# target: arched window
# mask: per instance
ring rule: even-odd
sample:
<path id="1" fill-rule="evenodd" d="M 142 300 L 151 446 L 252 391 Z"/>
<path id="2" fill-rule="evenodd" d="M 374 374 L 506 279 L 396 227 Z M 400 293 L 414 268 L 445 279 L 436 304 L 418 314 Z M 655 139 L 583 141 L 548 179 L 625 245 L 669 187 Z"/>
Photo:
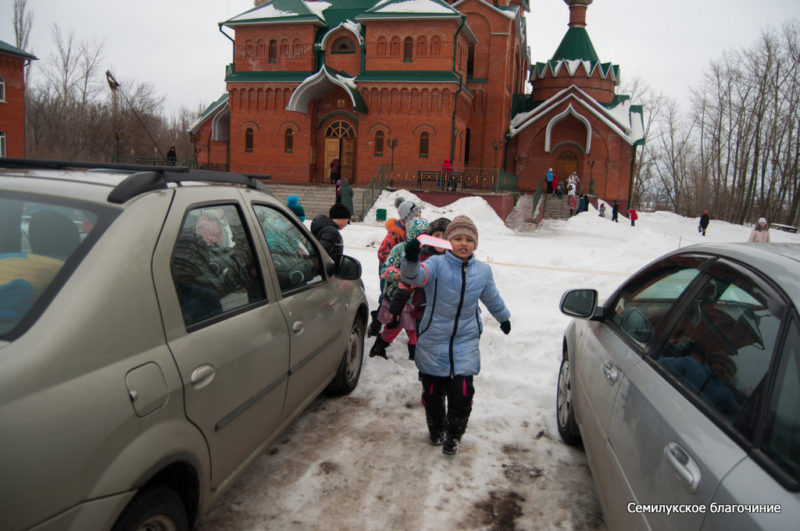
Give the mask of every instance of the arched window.
<path id="1" fill-rule="evenodd" d="M 295 57 L 300 57 L 302 54 L 302 44 L 300 39 L 296 37 L 293 41 L 292 48 L 292 55 Z"/>
<path id="2" fill-rule="evenodd" d="M 248 57 L 252 57 L 254 54 L 254 50 L 252 41 L 248 40 L 245 44 L 245 56 Z"/>
<path id="3" fill-rule="evenodd" d="M 375 135 L 374 148 L 374 156 L 382 156 L 384 147 L 384 131 L 377 131 Z"/>
<path id="4" fill-rule="evenodd" d="M 391 41 L 390 54 L 392 56 L 399 56 L 400 54 L 400 39 L 397 37 L 393 37 Z"/>
<path id="5" fill-rule="evenodd" d="M 441 55 L 441 40 L 438 36 L 434 36 L 431 40 L 431 56 L 437 56 Z"/>
<path id="6" fill-rule="evenodd" d="M 280 49 L 280 56 L 281 58 L 285 58 L 289 56 L 289 49 L 290 51 L 289 43 L 287 39 L 283 39 L 281 42 Z"/>
<path id="7" fill-rule="evenodd" d="M 474 73 L 475 44 L 473 43 L 469 43 L 468 48 L 467 71 L 467 76 L 472 77 Z"/>
<path id="8" fill-rule="evenodd" d="M 427 132 L 423 132 L 420 136 L 419 147 L 419 157 L 424 158 L 428 158 L 429 148 L 429 135 Z"/>
<path id="9" fill-rule="evenodd" d="M 425 36 L 420 36 L 417 40 L 417 47 L 416 56 L 425 56 L 427 53 L 427 42 Z"/>
<path id="10" fill-rule="evenodd" d="M 252 128 L 247 128 L 245 134 L 245 151 L 249 152 L 253 152 L 254 140 L 254 132 Z"/>
<path id="11" fill-rule="evenodd" d="M 380 37 L 377 42 L 377 56 L 385 56 L 387 52 L 387 39 L 384 37 Z"/>
<path id="12" fill-rule="evenodd" d="M 0 75 L 0 102 L 5 102 L 5 82 L 4 78 Z"/>
<path id="13" fill-rule="evenodd" d="M 403 60 L 407 62 L 412 61 L 413 47 L 413 41 L 411 37 L 406 37 L 404 41 L 403 54 Z"/>
<path id="14" fill-rule="evenodd" d="M 331 49 L 333 53 L 355 53 L 355 45 L 351 38 L 345 37 L 340 37 L 334 41 Z"/>
<path id="15" fill-rule="evenodd" d="M 277 60 L 277 41 L 273 39 L 269 41 L 268 59 L 270 63 L 275 63 Z"/>
<path id="16" fill-rule="evenodd" d="M 266 48 L 265 43 L 263 40 L 259 39 L 257 42 L 256 56 L 260 58 L 262 58 L 266 56 Z"/>
<path id="17" fill-rule="evenodd" d="M 285 132 L 284 139 L 284 151 L 290 154 L 293 150 L 293 131 L 291 128 L 287 128 Z"/>

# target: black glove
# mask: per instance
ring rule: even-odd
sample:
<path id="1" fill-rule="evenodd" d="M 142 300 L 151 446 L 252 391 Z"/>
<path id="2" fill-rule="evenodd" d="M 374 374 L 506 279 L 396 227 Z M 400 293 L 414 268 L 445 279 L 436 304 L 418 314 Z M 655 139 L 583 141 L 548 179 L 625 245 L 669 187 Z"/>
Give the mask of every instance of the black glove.
<path id="1" fill-rule="evenodd" d="M 420 248 L 420 242 L 415 238 L 407 243 L 405 250 L 405 254 L 407 261 L 412 262 L 416 262 L 419 260 Z"/>
<path id="2" fill-rule="evenodd" d="M 510 333 L 511 327 L 510 320 L 507 320 L 500 323 L 500 327 L 504 334 L 508 335 Z"/>
<path id="3" fill-rule="evenodd" d="M 389 311 L 392 316 L 392 319 L 386 326 L 391 329 L 399 327 L 400 321 L 400 317 L 403 310 L 411 293 L 410 290 L 399 289 L 397 292 L 391 302 Z"/>
<path id="4" fill-rule="evenodd" d="M 392 320 L 387 323 L 386 324 L 386 328 L 389 329 L 396 329 L 400 324 L 400 315 L 399 313 L 397 314 L 393 314 L 391 315 L 391 319 Z"/>

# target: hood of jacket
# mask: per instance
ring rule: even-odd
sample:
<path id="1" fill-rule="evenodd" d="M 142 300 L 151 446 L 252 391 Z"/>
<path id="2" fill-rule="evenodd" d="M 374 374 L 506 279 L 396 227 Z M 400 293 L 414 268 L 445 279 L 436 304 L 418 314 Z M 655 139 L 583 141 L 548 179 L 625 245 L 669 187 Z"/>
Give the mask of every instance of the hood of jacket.
<path id="1" fill-rule="evenodd" d="M 323 214 L 317 214 L 312 221 L 310 228 L 312 233 L 316 235 L 319 231 L 326 227 L 332 227 L 338 231 L 338 226 L 329 218 Z"/>

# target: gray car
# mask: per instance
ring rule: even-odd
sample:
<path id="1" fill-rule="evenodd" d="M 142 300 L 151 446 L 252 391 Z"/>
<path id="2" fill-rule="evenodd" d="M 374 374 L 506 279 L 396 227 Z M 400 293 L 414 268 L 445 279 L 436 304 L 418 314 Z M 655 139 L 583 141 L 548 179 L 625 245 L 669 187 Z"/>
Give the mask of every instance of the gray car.
<path id="1" fill-rule="evenodd" d="M 569 444 L 584 446 L 609 529 L 674 529 L 684 531 L 702 529 L 797 529 L 800 512 L 800 356 L 800 245 L 723 244 L 688 247 L 665 255 L 633 275 L 600 307 L 595 290 L 583 289 L 565 292 L 560 311 L 574 318 L 565 331 L 557 392 L 557 425 L 562 439 Z"/>
<path id="2" fill-rule="evenodd" d="M 336 265 L 294 214 L 253 179 L 235 174 L 157 169 L 150 171 L 91 171 L 0 159 L 0 471 L 0 529 L 186 529 L 209 507 L 259 453 L 324 390 L 341 395 L 352 391 L 360 379 L 367 308 L 359 262 L 346 256 Z"/>

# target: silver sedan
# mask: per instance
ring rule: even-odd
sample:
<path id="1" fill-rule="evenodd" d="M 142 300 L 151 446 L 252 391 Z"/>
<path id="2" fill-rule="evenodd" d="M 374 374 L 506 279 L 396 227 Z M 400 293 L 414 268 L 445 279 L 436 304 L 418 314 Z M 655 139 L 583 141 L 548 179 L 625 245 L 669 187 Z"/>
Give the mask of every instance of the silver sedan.
<path id="1" fill-rule="evenodd" d="M 610 529 L 797 529 L 800 503 L 800 324 L 797 317 L 800 294 L 800 245 L 719 244 L 688 247 L 663 256 L 633 275 L 601 306 L 596 290 L 584 289 L 566 291 L 559 308 L 573 318 L 565 332 L 557 392 L 557 426 L 565 443 L 584 446 Z"/>

